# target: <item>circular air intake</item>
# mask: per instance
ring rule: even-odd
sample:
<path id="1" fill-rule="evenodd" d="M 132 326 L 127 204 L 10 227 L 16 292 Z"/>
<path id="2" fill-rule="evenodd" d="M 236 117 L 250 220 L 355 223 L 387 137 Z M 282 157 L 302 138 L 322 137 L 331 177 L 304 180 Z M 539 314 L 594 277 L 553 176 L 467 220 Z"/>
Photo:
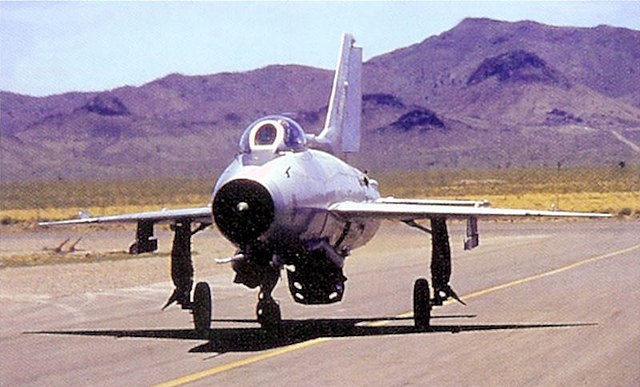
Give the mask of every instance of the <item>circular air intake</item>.
<path id="1" fill-rule="evenodd" d="M 253 180 L 237 179 L 227 183 L 219 189 L 214 198 L 212 207 L 213 215 L 216 224 L 224 236 L 232 242 L 241 245 L 255 240 L 268 230 L 274 219 L 274 201 L 266 188 Z"/>

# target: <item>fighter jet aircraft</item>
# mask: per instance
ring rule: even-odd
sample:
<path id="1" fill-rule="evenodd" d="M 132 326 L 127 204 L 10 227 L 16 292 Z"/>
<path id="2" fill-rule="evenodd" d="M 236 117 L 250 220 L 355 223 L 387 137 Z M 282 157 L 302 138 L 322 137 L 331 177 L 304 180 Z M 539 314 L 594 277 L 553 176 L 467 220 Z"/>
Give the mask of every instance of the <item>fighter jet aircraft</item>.
<path id="1" fill-rule="evenodd" d="M 478 218 L 499 216 L 604 217 L 611 215 L 605 214 L 490 208 L 487 202 L 386 198 L 380 196 L 377 182 L 338 156 L 359 151 L 360 143 L 362 51 L 351 35 L 344 34 L 324 128 L 318 135 L 307 134 L 294 119 L 285 115 L 274 115 L 261 118 L 250 124 L 240 138 L 239 152 L 216 182 L 210 204 L 204 207 L 48 222 L 41 225 L 81 224 L 115 222 L 137 222 L 136 238 L 129 253 L 138 254 L 157 250 L 157 240 L 154 235 L 154 224 L 170 222 L 174 235 L 171 257 L 171 274 L 175 289 L 165 307 L 175 302 L 185 309 L 192 311 L 195 329 L 203 334 L 211 329 L 212 307 L 210 286 L 204 282 L 197 283 L 192 297 L 193 273 L 190 237 L 214 223 L 225 238 L 237 247 L 237 255 L 219 261 L 229 263 L 236 274 L 234 282 L 259 290 L 256 312 L 258 322 L 266 329 L 277 330 L 281 321 L 280 307 L 271 294 L 284 270 L 287 274 L 288 286 L 294 302 L 305 304 L 329 304 L 342 301 L 346 278 L 343 271 L 346 256 L 372 239 L 383 219 L 397 220 L 431 234 L 432 246 L 431 268 L 432 290 L 424 277 L 415 281 L 413 305 L 415 327 L 428 329 L 432 305 L 440 305 L 450 296 L 461 301 L 450 285 L 451 261 L 447 219 L 467 219 L 465 250 L 479 246 Z M 429 228 L 418 224 L 419 219 L 430 222 Z"/>

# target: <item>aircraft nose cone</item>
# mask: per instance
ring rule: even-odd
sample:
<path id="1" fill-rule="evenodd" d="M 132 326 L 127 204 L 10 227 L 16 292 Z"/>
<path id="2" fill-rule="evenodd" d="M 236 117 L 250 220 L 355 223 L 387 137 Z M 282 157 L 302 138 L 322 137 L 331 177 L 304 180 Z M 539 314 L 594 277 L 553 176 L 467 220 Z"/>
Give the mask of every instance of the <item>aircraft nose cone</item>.
<path id="1" fill-rule="evenodd" d="M 268 230 L 274 219 L 274 201 L 266 188 L 253 180 L 243 179 L 237 179 L 227 183 L 219 189 L 214 198 L 212 208 L 214 221 L 224 236 L 232 242 L 241 245 L 255 240 Z"/>
<path id="2" fill-rule="evenodd" d="M 249 209 L 249 205 L 245 202 L 239 202 L 236 206 L 237 211 L 239 212 L 243 212 Z"/>

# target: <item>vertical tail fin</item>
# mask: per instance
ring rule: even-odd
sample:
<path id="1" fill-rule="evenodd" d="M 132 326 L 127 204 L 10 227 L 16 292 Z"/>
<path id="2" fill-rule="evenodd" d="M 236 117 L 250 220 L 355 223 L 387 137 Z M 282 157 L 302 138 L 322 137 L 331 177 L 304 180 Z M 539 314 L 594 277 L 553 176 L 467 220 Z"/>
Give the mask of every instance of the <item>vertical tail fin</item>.
<path id="1" fill-rule="evenodd" d="M 355 41 L 352 35 L 344 34 L 332 89 L 327 116 L 324 128 L 315 139 L 320 145 L 328 148 L 332 152 L 354 153 L 359 151 L 360 145 L 360 135 L 362 100 L 361 80 L 362 76 L 362 48 L 354 46 Z"/>

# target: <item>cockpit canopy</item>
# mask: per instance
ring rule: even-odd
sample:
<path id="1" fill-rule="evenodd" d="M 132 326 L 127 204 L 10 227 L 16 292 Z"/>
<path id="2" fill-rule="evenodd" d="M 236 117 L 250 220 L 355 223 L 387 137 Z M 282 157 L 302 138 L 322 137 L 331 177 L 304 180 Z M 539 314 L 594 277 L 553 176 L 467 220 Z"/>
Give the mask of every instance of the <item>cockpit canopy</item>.
<path id="1" fill-rule="evenodd" d="M 290 118 L 283 116 L 269 116 L 260 119 L 249 125 L 242 135 L 240 142 L 240 148 L 241 152 L 246 153 L 261 151 L 270 151 L 273 153 L 285 151 L 300 151 L 306 149 L 306 136 L 300 125 Z"/>

